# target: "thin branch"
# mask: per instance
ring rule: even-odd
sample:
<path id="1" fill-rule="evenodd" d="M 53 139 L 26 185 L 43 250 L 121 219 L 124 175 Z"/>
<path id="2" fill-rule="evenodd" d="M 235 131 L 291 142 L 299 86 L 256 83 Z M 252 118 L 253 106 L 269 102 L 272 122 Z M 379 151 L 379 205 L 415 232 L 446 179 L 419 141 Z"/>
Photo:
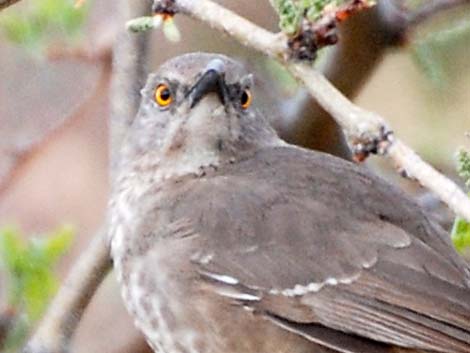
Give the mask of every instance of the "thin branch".
<path id="1" fill-rule="evenodd" d="M 15 315 L 16 313 L 12 310 L 8 308 L 0 312 L 0 350 L 4 348 L 5 341 L 7 338 L 10 330 L 13 325 L 15 319 Z"/>
<path id="2" fill-rule="evenodd" d="M 12 159 L 5 173 L 0 176 L 0 197 L 4 195 L 14 183 L 15 183 L 25 170 L 29 162 L 37 158 L 46 147 L 66 130 L 75 127 L 73 126 L 86 117 L 86 111 L 89 106 L 96 104 L 97 97 L 102 90 L 106 89 L 109 79 L 109 69 L 105 60 L 103 60 L 104 65 L 97 84 L 91 95 L 84 100 L 76 110 L 71 113 L 62 121 L 48 130 L 40 133 L 36 132 L 35 139 L 30 141 L 21 149 L 17 150 L 13 147 L 9 150 L 3 151 L 0 150 L 0 154 L 4 154 Z"/>
<path id="3" fill-rule="evenodd" d="M 274 34 L 267 30 L 256 25 L 250 21 L 227 9 L 211 1 L 177 0 L 173 0 L 179 11 L 208 24 L 213 28 L 226 33 L 236 39 L 243 44 L 251 47 L 272 57 L 282 58 L 283 56 L 288 54 L 287 47 L 287 37 L 282 33 Z"/>
<path id="4" fill-rule="evenodd" d="M 0 0 L 0 11 L 20 1 L 21 0 Z"/>
<path id="5" fill-rule="evenodd" d="M 397 140 L 388 147 L 387 156 L 408 174 L 420 181 L 422 185 L 432 191 L 457 214 L 468 220 L 469 220 L 470 208 L 466 206 L 469 202 L 469 199 L 455 183 L 425 162 L 409 147 L 399 140 Z M 452 205 L 461 206 L 460 209 Z"/>
<path id="6" fill-rule="evenodd" d="M 385 133 L 389 131 L 384 120 L 378 114 L 367 111 L 355 105 L 349 100 L 336 88 L 318 71 L 314 69 L 309 65 L 300 63 L 286 63 L 288 70 L 300 81 L 305 85 L 309 92 L 324 109 L 332 116 L 343 129 L 346 135 L 354 144 L 361 143 L 368 143 L 375 139 L 380 141 Z"/>
<path id="7" fill-rule="evenodd" d="M 94 238 L 92 242 L 87 249 L 75 264 L 50 306 L 46 314 L 34 335 L 30 340 L 24 351 L 26 353 L 52 353 L 67 352 L 71 337 L 77 326 L 80 320 L 84 310 L 99 285 L 111 267 L 111 263 L 106 238 L 106 230 L 102 229 Z"/>
<path id="8" fill-rule="evenodd" d="M 259 27 L 229 10 L 209 0 L 173 0 L 173 5 L 179 12 L 184 13 L 234 37 L 244 44 L 278 59 L 305 85 L 309 92 L 327 112 L 333 116 L 357 150 L 366 153 L 373 152 L 389 156 L 401 170 L 404 170 L 438 195 L 457 214 L 466 219 L 470 220 L 470 199 L 449 179 L 439 173 L 421 159 L 408 147 L 402 142 L 395 138 L 385 122 L 379 115 L 365 110 L 353 104 L 325 79 L 323 75 L 311 67 L 304 64 L 294 63 L 286 61 L 285 43 L 280 42 L 283 36 L 278 34 L 274 34 Z"/>
<path id="9" fill-rule="evenodd" d="M 324 57 L 320 60 L 319 69 L 330 82 L 348 98 L 354 98 L 367 80 L 381 62 L 388 49 L 395 44 L 398 30 L 401 34 L 401 27 L 397 28 L 396 21 L 390 21 L 388 17 L 389 9 L 387 1 L 380 1 L 377 6 L 364 10 L 349 18 L 339 28 L 339 40 L 338 44 L 330 48 Z M 291 143 L 313 149 L 330 153 L 351 160 L 351 152 L 348 147 L 341 129 L 331 116 L 313 99 L 306 89 L 301 89 L 296 96 L 283 105 L 282 118 L 275 121 L 275 127 L 282 138 Z"/>
<path id="10" fill-rule="evenodd" d="M 405 44 L 407 35 L 412 29 L 428 18 L 448 9 L 470 2 L 469 0 L 443 0 L 427 1 L 415 11 L 410 13 L 405 8 L 399 7 L 399 0 L 380 0 L 376 6 L 362 11 L 351 17 L 340 26 L 339 40 L 338 44 L 331 48 L 321 62 L 319 69 L 332 84 L 348 98 L 354 98 L 360 90 L 367 79 L 374 71 L 381 62 L 388 49 Z M 277 119 L 274 123 L 276 129 L 282 138 L 289 142 L 309 148 L 330 153 L 351 160 L 351 153 L 344 139 L 344 135 L 332 117 L 315 101 L 305 89 L 301 89 L 296 95 L 282 106 L 282 119 Z"/>
<path id="11" fill-rule="evenodd" d="M 110 135 L 111 173 L 112 174 L 118 158 L 121 142 L 128 128 L 131 124 L 137 112 L 140 102 L 140 90 L 146 78 L 145 65 L 148 55 L 148 41 L 149 33 L 132 34 L 125 30 L 123 25 L 123 29 L 118 36 L 114 47 L 113 60 L 114 71 L 112 80 L 111 93 L 111 114 Z M 121 0 L 122 12 L 124 15 L 123 23 L 130 18 L 137 17 L 150 13 L 151 4 L 151 0 Z"/>

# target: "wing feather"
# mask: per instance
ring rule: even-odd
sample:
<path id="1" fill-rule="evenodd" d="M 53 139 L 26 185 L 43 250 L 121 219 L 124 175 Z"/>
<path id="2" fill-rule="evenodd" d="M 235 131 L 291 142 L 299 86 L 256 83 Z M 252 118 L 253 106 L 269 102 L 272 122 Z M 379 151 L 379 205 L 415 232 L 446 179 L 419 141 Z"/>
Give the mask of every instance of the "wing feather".
<path id="1" fill-rule="evenodd" d="M 331 343 L 320 330 L 335 330 L 360 341 L 378 345 L 374 352 L 381 352 L 382 345 L 394 345 L 411 349 L 455 353 L 470 352 L 470 273 L 468 265 L 455 253 L 445 232 L 430 220 L 409 197 L 360 167 L 330 156 L 286 147 L 269 149 L 259 152 L 253 157 L 177 186 L 176 196 L 169 206 L 174 222 L 180 218 L 193 220 L 194 232 L 200 235 L 198 248 L 211 253 L 211 261 L 195 264 L 201 272 L 229 276 L 237 281 L 237 287 L 230 292 L 220 290 L 220 286 L 231 286 L 226 283 L 212 286 L 221 293 L 231 293 L 231 298 L 254 308 L 279 325 L 331 347 Z M 337 347 L 340 352 L 361 352 L 348 349 Z"/>

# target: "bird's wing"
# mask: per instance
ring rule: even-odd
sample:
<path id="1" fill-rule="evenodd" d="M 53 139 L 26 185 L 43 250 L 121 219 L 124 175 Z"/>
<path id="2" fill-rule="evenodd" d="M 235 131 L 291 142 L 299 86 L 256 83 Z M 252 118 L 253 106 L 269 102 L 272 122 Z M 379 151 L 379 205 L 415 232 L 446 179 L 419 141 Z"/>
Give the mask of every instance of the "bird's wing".
<path id="1" fill-rule="evenodd" d="M 264 315 L 275 324 L 330 347 L 323 330 L 331 329 L 349 334 L 354 339 L 360 337 L 401 347 L 442 352 L 470 352 L 470 284 L 469 268 L 451 247 L 447 234 L 424 215 L 417 205 L 401 192 L 359 167 L 336 158 L 295 148 L 284 147 L 265 150 L 243 161 L 196 180 L 182 183 L 169 207 L 175 220 L 179 217 L 193 220 L 194 231 L 200 234 L 198 252 L 191 258 L 209 288 Z M 350 349 L 343 352 L 361 352 Z"/>

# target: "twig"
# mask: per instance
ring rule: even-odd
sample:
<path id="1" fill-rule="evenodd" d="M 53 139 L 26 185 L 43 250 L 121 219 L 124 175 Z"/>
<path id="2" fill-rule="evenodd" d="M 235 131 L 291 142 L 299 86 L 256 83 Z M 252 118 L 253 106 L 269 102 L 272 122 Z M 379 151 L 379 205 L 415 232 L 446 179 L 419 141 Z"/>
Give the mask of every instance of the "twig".
<path id="1" fill-rule="evenodd" d="M 54 61 L 66 59 L 73 59 L 80 60 L 84 62 L 90 62 L 95 63 L 101 61 L 106 61 L 111 57 L 112 53 L 112 43 L 105 43 L 110 45 L 99 48 L 92 48 L 76 47 L 72 48 L 53 46 L 47 48 L 47 60 Z"/>
<path id="2" fill-rule="evenodd" d="M 285 43 L 280 42 L 282 35 L 276 35 L 257 26 L 227 9 L 209 0 L 173 0 L 172 2 L 179 12 L 186 14 L 234 37 L 244 44 L 280 60 L 307 88 L 309 92 L 327 112 L 331 114 L 342 128 L 347 136 L 358 151 L 366 154 L 370 152 L 388 155 L 400 169 L 404 170 L 438 195 L 457 214 L 466 219 L 470 220 L 470 199 L 450 180 L 436 171 L 430 166 L 419 158 L 413 151 L 402 142 L 395 138 L 383 119 L 379 115 L 362 109 L 352 103 L 334 87 L 316 70 L 305 64 L 294 63 L 286 61 Z"/>
<path id="3" fill-rule="evenodd" d="M 0 0 L 0 11 L 20 1 L 21 0 Z"/>
<path id="4" fill-rule="evenodd" d="M 8 334 L 11 328 L 14 323 L 15 317 L 15 311 L 8 308 L 0 312 L 0 350 L 4 349 L 5 342 L 8 336 Z"/>
<path id="5" fill-rule="evenodd" d="M 25 170 L 30 161 L 38 157 L 46 147 L 66 130 L 72 128 L 80 121 L 86 117 L 86 111 L 88 107 L 96 104 L 97 97 L 107 86 L 109 79 L 109 68 L 103 59 L 104 65 L 98 83 L 94 89 L 92 94 L 83 101 L 76 110 L 71 113 L 62 121 L 44 132 L 36 133 L 35 137 L 19 150 L 13 146 L 10 149 L 0 150 L 0 154 L 4 154 L 12 159 L 12 160 L 5 173 L 0 176 L 0 197 L 2 197 L 19 178 Z"/>
<path id="6" fill-rule="evenodd" d="M 410 13 L 404 8 L 399 7 L 398 0 L 380 0 L 376 6 L 352 16 L 340 27 L 340 41 L 336 46 L 332 47 L 321 61 L 319 69 L 324 75 L 342 94 L 351 99 L 355 97 L 368 77 L 374 72 L 389 48 L 405 44 L 407 35 L 412 29 L 428 18 L 450 8 L 470 2 L 469 0 L 443 0 L 427 1 L 415 11 Z M 326 152 L 348 159 L 351 154 L 344 140 L 344 135 L 334 120 L 311 96 L 305 89 L 301 89 L 294 98 L 289 100 L 283 105 L 282 118 L 275 121 L 275 127 L 282 138 L 289 142 L 309 148 Z"/>
<path id="7" fill-rule="evenodd" d="M 111 267 L 111 263 L 106 238 L 106 232 L 104 227 L 95 237 L 92 242 L 74 266 L 54 299 L 41 323 L 33 337 L 29 341 L 23 353 L 53 353 L 66 352 L 70 343 L 70 339 L 81 317 L 86 306 L 104 277 Z"/>
<path id="8" fill-rule="evenodd" d="M 366 144 L 374 140 L 381 141 L 384 134 L 388 133 L 389 129 L 386 125 L 384 120 L 377 114 L 367 111 L 355 105 L 349 100 L 336 88 L 318 71 L 306 64 L 298 63 L 286 63 L 288 69 L 295 77 L 305 85 L 309 92 L 317 101 L 338 123 L 343 129 L 347 137 L 355 144 L 361 143 Z"/>
<path id="9" fill-rule="evenodd" d="M 107 227 L 103 226 L 102 230 L 96 234 L 92 242 L 79 259 L 72 269 L 67 279 L 52 302 L 48 311 L 23 353 L 62 353 L 67 352 L 72 336 L 81 317 L 96 290 L 111 267 L 111 262 L 107 239 Z M 122 32 L 115 45 L 113 55 L 114 60 L 110 123 L 110 151 L 112 152 L 110 177 L 112 178 L 113 167 L 116 163 L 117 155 L 123 135 L 136 113 L 139 99 L 137 87 L 142 83 L 144 73 L 143 64 L 146 58 L 147 48 L 147 35 L 133 36 Z M 146 0 L 119 0 L 118 6 L 124 21 L 131 18 L 147 14 L 150 8 L 150 3 Z"/>
<path id="10" fill-rule="evenodd" d="M 389 148 L 387 155 L 401 168 L 408 174 L 419 180 L 421 184 L 431 190 L 444 202 L 449 206 L 456 205 L 462 205 L 460 212 L 456 208 L 450 207 L 455 213 L 470 221 L 468 214 L 470 209 L 465 207 L 469 200 L 460 188 L 452 181 L 425 162 L 409 147 L 397 139 Z"/>
<path id="11" fill-rule="evenodd" d="M 145 79 L 145 65 L 148 55 L 148 33 L 132 34 L 125 30 L 123 26 L 123 29 L 118 36 L 114 47 L 113 58 L 113 64 L 114 70 L 111 88 L 111 113 L 110 136 L 111 174 L 118 159 L 121 141 L 136 114 L 140 101 L 140 91 Z M 127 19 L 138 17 L 149 13 L 151 4 L 150 0 L 120 0 L 123 16 L 123 25 Z"/>
<path id="12" fill-rule="evenodd" d="M 362 11 L 351 17 L 340 26 L 339 31 L 340 41 L 326 53 L 319 63 L 319 69 L 324 75 L 342 94 L 351 99 L 355 97 L 369 77 L 381 62 L 388 49 L 396 44 L 397 31 L 400 35 L 402 31 L 401 26 L 397 27 L 397 23 L 389 19 L 389 5 L 387 1 L 380 1 L 377 6 Z M 301 89 L 295 97 L 289 100 L 283 105 L 282 118 L 275 121 L 275 127 L 282 138 L 289 142 L 309 148 L 330 153 L 351 160 L 351 152 L 348 147 L 341 129 L 331 116 L 316 102 L 306 89 Z"/>
<path id="13" fill-rule="evenodd" d="M 173 0 L 178 10 L 199 20 L 208 24 L 213 28 L 226 33 L 236 39 L 243 44 L 249 46 L 270 56 L 280 58 L 288 54 L 287 47 L 287 37 L 282 33 L 274 34 L 265 29 L 258 26 L 248 20 L 225 8 L 210 1 L 178 0 Z"/>

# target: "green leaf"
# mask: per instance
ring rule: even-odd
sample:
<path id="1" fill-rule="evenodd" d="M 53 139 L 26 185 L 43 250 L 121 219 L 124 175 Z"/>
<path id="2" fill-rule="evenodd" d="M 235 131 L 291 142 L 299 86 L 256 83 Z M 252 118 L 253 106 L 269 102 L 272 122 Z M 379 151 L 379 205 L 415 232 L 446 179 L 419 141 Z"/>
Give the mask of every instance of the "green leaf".
<path id="1" fill-rule="evenodd" d="M 282 31 L 289 35 L 295 35 L 299 30 L 303 19 L 313 22 L 319 20 L 322 16 L 326 7 L 336 7 L 344 4 L 352 0 L 270 0 L 270 3 L 279 15 L 279 26 Z"/>
<path id="2" fill-rule="evenodd" d="M 20 233 L 12 228 L 6 228 L 0 232 L 0 243 L 1 257 L 6 268 L 9 281 L 9 305 L 14 308 L 24 308 L 29 319 L 33 322 L 39 318 L 50 298 L 57 288 L 57 282 L 52 267 L 70 246 L 72 239 L 72 235 L 73 231 L 71 226 L 61 228 L 51 235 L 39 239 L 33 238 L 27 243 L 24 242 Z"/>
<path id="3" fill-rule="evenodd" d="M 11 227 L 7 227 L 0 231 L 0 251 L 3 261 L 3 262 L 9 271 L 14 272 L 18 258 L 20 258 L 24 250 L 24 244 L 22 240 L 18 237 L 18 233 L 15 229 Z"/>
<path id="4" fill-rule="evenodd" d="M 41 34 L 40 31 L 35 30 L 33 23 L 26 18 L 23 17 L 18 14 L 12 14 L 1 19 L 0 24 L 0 28 L 3 32 L 8 40 L 14 43 L 19 44 L 30 46 L 37 42 Z"/>
<path id="5" fill-rule="evenodd" d="M 300 26 L 303 15 L 303 8 L 302 4 L 298 1 L 292 0 L 271 0 L 271 4 L 277 12 L 279 16 L 279 26 L 281 30 L 288 34 L 295 34 L 298 30 Z"/>
<path id="6" fill-rule="evenodd" d="M 464 219 L 457 217 L 454 223 L 452 231 L 452 240 L 455 247 L 457 251 L 461 253 L 465 251 L 470 247 L 470 223 L 466 222 Z"/>
<path id="7" fill-rule="evenodd" d="M 63 41 L 74 38 L 82 27 L 89 9 L 88 1 L 84 6 L 76 8 L 73 1 L 69 0 L 30 0 L 19 10 L 12 9 L 0 17 L 0 31 L 3 32 L 8 39 L 16 44 L 29 48 L 40 48 L 46 46 L 50 42 L 57 40 Z"/>
<path id="8" fill-rule="evenodd" d="M 37 321 L 45 310 L 47 305 L 57 289 L 58 283 L 54 275 L 49 269 L 45 268 L 41 269 L 39 267 L 36 271 L 32 271 L 24 275 L 24 291 L 23 295 L 24 299 L 24 308 L 28 318 L 32 322 Z"/>
<path id="9" fill-rule="evenodd" d="M 458 151 L 457 156 L 457 171 L 459 175 L 464 181 L 466 185 L 466 187 L 470 189 L 470 152 L 462 148 Z"/>
<path id="10" fill-rule="evenodd" d="M 8 306 L 16 313 L 14 325 L 8 333 L 5 343 L 6 352 L 16 352 L 21 345 L 31 326 L 40 318 L 57 289 L 58 281 L 54 271 L 54 266 L 58 260 L 70 247 L 73 235 L 73 227 L 65 226 L 50 234 L 40 238 L 32 238 L 26 242 L 20 232 L 11 226 L 0 230 L 0 258 L 6 273 L 8 294 Z"/>
<path id="11" fill-rule="evenodd" d="M 70 248 L 73 238 L 75 231 L 73 227 L 68 225 L 69 226 L 63 226 L 44 241 L 44 247 L 43 251 L 45 256 L 52 265 Z"/>
<path id="12" fill-rule="evenodd" d="M 454 222 L 451 234 L 453 243 L 456 249 L 461 253 L 466 252 L 470 250 L 470 223 L 463 218 L 457 217 Z M 466 184 L 467 188 L 470 188 L 470 152 L 462 148 L 458 151 L 457 156 L 457 169 L 459 176 L 463 179 Z"/>

